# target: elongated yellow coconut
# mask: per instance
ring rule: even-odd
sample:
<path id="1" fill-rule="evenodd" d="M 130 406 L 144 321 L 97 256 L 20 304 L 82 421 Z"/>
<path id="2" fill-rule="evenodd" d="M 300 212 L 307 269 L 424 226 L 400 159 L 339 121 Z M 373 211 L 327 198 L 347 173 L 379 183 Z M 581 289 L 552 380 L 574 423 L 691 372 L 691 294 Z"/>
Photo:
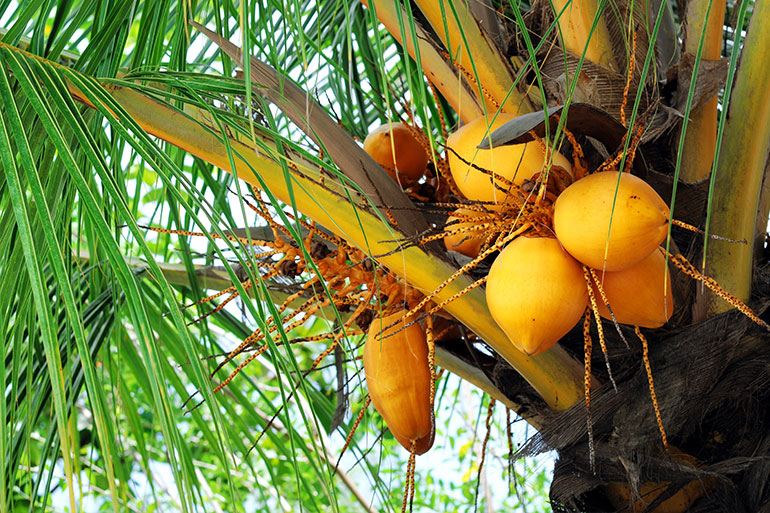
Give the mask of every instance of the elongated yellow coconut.
<path id="1" fill-rule="evenodd" d="M 426 169 L 429 158 L 421 143 L 417 140 L 410 130 L 402 122 L 395 122 L 380 126 L 368 134 L 363 144 L 364 150 L 379 164 L 383 167 L 393 179 L 407 184 L 415 182 L 422 177 Z"/>
<path id="2" fill-rule="evenodd" d="M 489 234 L 483 231 L 472 231 L 470 232 L 458 233 L 450 235 L 444 238 L 444 244 L 447 250 L 455 251 L 469 257 L 474 258 L 478 255 L 485 237 Z M 446 231 L 460 230 L 473 225 L 473 223 L 464 221 L 456 222 L 458 218 L 450 216 L 447 221 Z M 478 213 L 465 209 L 459 209 L 454 212 L 463 215 L 478 215 Z"/>
<path id="3" fill-rule="evenodd" d="M 629 268 L 644 259 L 658 247 L 667 234 L 669 208 L 656 192 L 645 182 L 632 174 L 608 171 L 590 175 L 574 183 L 561 193 L 554 205 L 554 228 L 557 238 L 572 256 L 582 263 L 598 270 L 617 271 Z"/>
<path id="4" fill-rule="evenodd" d="M 668 321 L 673 311 L 673 299 L 669 272 L 663 250 L 658 248 L 638 264 L 622 271 L 597 273 L 615 317 L 620 323 L 650 328 L 660 327 Z M 599 312 L 605 319 L 611 319 L 610 312 L 604 304 L 595 288 Z"/>
<path id="5" fill-rule="evenodd" d="M 519 237 L 505 247 L 492 264 L 488 277 L 486 288 L 487 301 L 492 316 L 516 347 L 523 352 L 531 355 L 543 352 L 551 347 L 578 322 L 585 310 L 588 300 L 587 286 L 585 282 L 581 265 L 564 250 L 556 239 Z"/>
<path id="6" fill-rule="evenodd" d="M 492 171 L 496 174 L 519 185 L 543 169 L 545 158 L 543 150 L 537 142 L 514 145 L 506 145 L 486 150 L 476 149 L 482 140 L 500 126 L 516 117 L 510 114 L 500 113 L 489 127 L 485 118 L 481 117 L 465 125 L 449 136 L 447 141 L 450 170 L 459 189 L 468 199 L 501 203 L 505 199 L 506 193 L 495 186 L 505 187 L 498 179 L 494 182 L 492 177 L 473 167 L 469 163 L 483 169 Z M 571 165 L 564 156 L 557 152 L 553 156 L 552 163 L 571 172 Z"/>
<path id="7" fill-rule="evenodd" d="M 418 323 L 403 329 L 402 311 L 373 321 L 368 332 L 367 340 L 364 346 L 363 362 L 369 394 L 376 410 L 381 414 L 389 428 L 401 445 L 409 450 L 411 440 L 417 441 L 418 454 L 425 452 L 432 446 L 434 425 L 433 406 L 430 402 L 430 384 L 431 379 L 428 361 L 428 350 L 425 335 Z M 424 441 L 427 436 L 428 442 Z"/>

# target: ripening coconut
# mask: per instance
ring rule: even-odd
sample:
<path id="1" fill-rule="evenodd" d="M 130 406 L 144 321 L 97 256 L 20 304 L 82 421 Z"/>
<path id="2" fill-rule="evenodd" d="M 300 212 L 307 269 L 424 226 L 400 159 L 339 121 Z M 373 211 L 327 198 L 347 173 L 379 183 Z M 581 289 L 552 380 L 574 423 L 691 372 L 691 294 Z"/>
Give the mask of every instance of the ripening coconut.
<path id="1" fill-rule="evenodd" d="M 460 233 L 450 235 L 442 239 L 447 250 L 455 251 L 469 257 L 474 258 L 479 254 L 482 245 L 487 234 L 483 231 L 474 231 L 470 232 Z M 456 217 L 450 216 L 447 221 L 447 230 L 459 230 L 465 227 L 471 226 L 475 223 L 464 221 L 451 223 L 459 219 Z M 478 212 L 474 212 L 466 209 L 458 209 L 454 213 L 468 215 L 478 215 Z"/>
<path id="2" fill-rule="evenodd" d="M 673 299 L 669 272 L 663 249 L 658 248 L 638 264 L 622 271 L 597 273 L 616 319 L 620 323 L 649 328 L 657 328 L 666 323 L 673 313 Z M 595 288 L 599 312 L 605 319 L 611 319 L 610 312 L 604 304 Z"/>
<path id="3" fill-rule="evenodd" d="M 555 238 L 540 238 L 518 237 L 502 250 L 491 266 L 486 287 L 487 302 L 492 316 L 516 347 L 523 352 L 532 355 L 546 351 L 573 327 L 584 313 L 588 300 L 587 288 L 581 265 L 564 250 Z"/>
<path id="4" fill-rule="evenodd" d="M 418 181 L 423 175 L 426 169 L 429 158 L 423 146 L 415 137 L 406 125 L 400 122 L 395 122 L 380 126 L 367 135 L 362 148 L 395 180 L 403 184 L 408 184 Z"/>
<path id="5" fill-rule="evenodd" d="M 489 170 L 518 185 L 542 170 L 545 163 L 545 155 L 539 143 L 535 142 L 513 145 L 507 145 L 485 150 L 477 149 L 478 145 L 493 131 L 517 116 L 500 112 L 490 127 L 483 116 L 465 125 L 449 136 L 447 141 L 450 170 L 458 187 L 465 197 L 472 200 L 502 202 L 507 194 L 493 184 L 492 177 L 471 166 L 467 162 L 485 170 Z M 571 166 L 568 160 L 556 151 L 553 155 L 552 164 L 564 168 L 571 173 Z M 502 187 L 500 181 L 496 180 L 497 184 Z"/>
<path id="6" fill-rule="evenodd" d="M 431 378 L 428 361 L 428 349 L 425 335 L 420 325 L 415 323 L 404 329 L 403 312 L 398 312 L 373 321 L 368 332 L 367 340 L 364 346 L 363 363 L 368 388 L 372 403 L 402 446 L 409 450 L 410 441 L 415 440 L 420 454 L 427 451 L 432 446 L 434 425 L 433 414 L 433 406 L 430 402 Z M 423 441 L 427 436 L 428 442 Z"/>
<path id="7" fill-rule="evenodd" d="M 580 262 L 598 270 L 617 271 L 629 268 L 644 259 L 658 247 L 667 234 L 669 210 L 665 202 L 646 182 L 631 174 L 608 171 L 590 175 L 575 182 L 560 194 L 555 203 L 553 223 L 556 236 L 569 253 Z M 611 232 L 608 237 L 611 222 Z"/>

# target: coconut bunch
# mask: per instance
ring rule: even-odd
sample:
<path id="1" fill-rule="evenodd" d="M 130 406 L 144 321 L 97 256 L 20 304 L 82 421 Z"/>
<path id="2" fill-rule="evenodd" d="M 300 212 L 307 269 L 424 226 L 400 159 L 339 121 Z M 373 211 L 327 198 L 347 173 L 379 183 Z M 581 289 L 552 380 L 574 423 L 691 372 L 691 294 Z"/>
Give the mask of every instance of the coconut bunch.
<path id="1" fill-rule="evenodd" d="M 468 202 L 452 212 L 441 234 L 446 248 L 474 259 L 469 265 L 496 254 L 486 279 L 487 300 L 492 316 L 518 349 L 531 355 L 546 351 L 575 326 L 589 306 L 599 316 L 621 323 L 651 328 L 661 327 L 670 318 L 673 308 L 670 278 L 664 251 L 659 247 L 668 232 L 669 208 L 660 196 L 643 180 L 629 173 L 603 171 L 588 175 L 583 162 L 576 156 L 571 163 L 563 154 L 551 150 L 541 141 L 479 149 L 477 144 L 514 116 L 500 114 L 490 123 L 481 118 L 465 125 L 447 139 L 448 159 L 453 180 Z"/>
<path id="2" fill-rule="evenodd" d="M 651 328 L 661 327 L 670 318 L 673 308 L 670 278 L 664 251 L 659 247 L 668 232 L 668 206 L 647 183 L 631 174 L 606 171 L 590 175 L 576 182 L 559 195 L 553 206 L 553 225 L 555 238 L 519 236 L 504 248 L 493 263 L 487 281 L 487 300 L 493 317 L 517 347 L 527 354 L 539 354 L 551 347 L 578 322 L 588 306 L 605 318 L 626 324 Z"/>
<path id="3" fill-rule="evenodd" d="M 463 254 L 471 259 L 460 271 L 467 272 L 487 258 L 494 259 L 485 280 L 487 302 L 493 318 L 518 350 L 530 355 L 545 352 L 577 324 L 589 308 L 596 316 L 631 325 L 653 328 L 665 325 L 673 310 L 670 278 L 664 251 L 659 247 L 668 232 L 669 207 L 647 183 L 633 175 L 610 170 L 588 174 L 575 138 L 569 134 L 575 152 L 572 161 L 537 138 L 528 143 L 502 145 L 488 149 L 478 149 L 479 142 L 515 116 L 499 113 L 494 119 L 478 118 L 448 136 L 445 156 L 437 167 L 438 176 L 446 177 L 460 203 L 432 202 L 434 208 L 453 209 L 441 232 L 420 238 L 420 245 L 441 238 L 447 250 Z M 434 382 L 431 331 L 414 320 L 424 313 L 425 325 L 444 303 L 431 303 L 435 290 L 407 310 L 388 308 L 370 326 L 364 348 L 364 367 L 370 399 L 399 443 L 413 456 L 424 453 L 432 446 L 435 428 L 433 413 Z M 402 187 L 410 188 L 425 178 L 428 159 L 422 133 L 405 123 L 392 123 L 370 133 L 363 147 Z"/>

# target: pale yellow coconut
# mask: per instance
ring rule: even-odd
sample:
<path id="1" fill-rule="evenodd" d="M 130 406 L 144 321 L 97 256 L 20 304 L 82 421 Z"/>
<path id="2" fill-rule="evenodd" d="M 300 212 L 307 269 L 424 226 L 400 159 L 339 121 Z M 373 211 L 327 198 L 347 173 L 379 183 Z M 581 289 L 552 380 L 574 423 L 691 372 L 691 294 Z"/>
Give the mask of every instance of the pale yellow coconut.
<path id="1" fill-rule="evenodd" d="M 596 273 L 601 283 L 616 319 L 620 323 L 655 329 L 665 324 L 671 316 L 674 306 L 669 272 L 663 249 L 658 248 L 638 264 L 621 271 Z M 610 313 L 595 288 L 599 312 L 605 319 L 611 319 Z"/>
<path id="2" fill-rule="evenodd" d="M 579 321 L 585 310 L 588 300 L 587 288 L 581 265 L 564 250 L 556 239 L 519 237 L 503 249 L 491 266 L 486 287 L 487 302 L 492 316 L 518 349 L 530 355 L 540 353 L 550 348 Z"/>
<path id="3" fill-rule="evenodd" d="M 618 512 L 649 513 L 684 513 L 690 510 L 691 506 L 709 490 L 713 488 L 713 478 L 702 479 L 690 481 L 650 511 L 648 506 L 652 504 L 660 494 L 666 492 L 672 482 L 645 482 L 640 484 L 637 493 L 640 498 L 632 502 L 632 491 L 630 486 L 625 483 L 611 482 L 605 485 L 605 494 Z"/>
<path id="4" fill-rule="evenodd" d="M 599 270 L 616 271 L 626 269 L 638 263 L 652 253 L 667 235 L 669 210 L 667 205 L 647 183 L 632 174 L 609 171 L 590 175 L 574 183 L 561 193 L 554 205 L 554 228 L 557 238 L 572 256 L 582 263 Z"/>
<path id="5" fill-rule="evenodd" d="M 471 166 L 470 163 L 480 168 L 492 171 L 496 174 L 519 185 L 543 169 L 546 162 L 543 149 L 538 142 L 514 145 L 507 145 L 485 150 L 476 148 L 490 133 L 515 117 L 511 114 L 499 113 L 490 127 L 485 118 L 481 117 L 465 125 L 449 136 L 447 141 L 449 162 L 452 175 L 458 187 L 465 197 L 473 200 L 503 202 L 507 191 L 502 191 L 494 185 L 492 177 Z M 568 160 L 556 151 L 553 155 L 552 164 L 564 168 L 571 173 L 571 166 Z M 494 182 L 500 186 L 504 185 L 499 179 Z"/>
<path id="6" fill-rule="evenodd" d="M 429 158 L 423 146 L 415 137 L 408 127 L 399 121 L 380 126 L 368 134 L 363 144 L 364 150 L 381 166 L 386 170 L 391 177 L 403 184 L 409 184 L 417 181 L 422 177 L 426 169 Z"/>

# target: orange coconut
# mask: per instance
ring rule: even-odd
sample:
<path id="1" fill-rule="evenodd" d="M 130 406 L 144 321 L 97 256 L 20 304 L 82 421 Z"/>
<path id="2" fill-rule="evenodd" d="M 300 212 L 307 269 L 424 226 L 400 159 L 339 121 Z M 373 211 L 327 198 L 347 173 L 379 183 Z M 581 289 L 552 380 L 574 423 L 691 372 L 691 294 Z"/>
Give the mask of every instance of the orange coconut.
<path id="1" fill-rule="evenodd" d="M 667 492 L 670 482 L 644 482 L 639 485 L 638 493 L 640 498 L 632 502 L 631 497 L 631 488 L 627 483 L 610 482 L 605 487 L 606 496 L 618 512 L 626 512 L 641 513 L 650 511 L 648 507 L 664 492 Z M 697 479 L 689 482 L 682 487 L 652 510 L 651 513 L 684 513 L 690 509 L 694 502 L 706 494 L 709 489 L 713 488 L 712 477 L 705 480 Z"/>
<path id="2" fill-rule="evenodd" d="M 585 310 L 589 299 L 581 265 L 564 250 L 555 238 L 540 238 L 518 237 L 502 250 L 491 266 L 486 287 L 487 302 L 492 316 L 518 349 L 530 355 L 540 353 L 550 348 L 578 322 Z"/>
<path id="3" fill-rule="evenodd" d="M 517 116 L 509 114 L 499 113 L 490 127 L 483 116 L 465 125 L 449 136 L 447 141 L 450 170 L 458 187 L 466 198 L 474 200 L 502 202 L 507 194 L 495 186 L 492 177 L 473 167 L 469 163 L 482 169 L 489 170 L 518 185 L 542 170 L 545 163 L 545 157 L 541 145 L 536 142 L 514 145 L 507 145 L 485 150 L 476 147 L 493 131 Z M 553 156 L 552 163 L 571 172 L 571 165 L 564 156 L 557 152 Z M 494 180 L 499 186 L 503 186 L 499 180 Z"/>
<path id="4" fill-rule="evenodd" d="M 369 394 L 375 409 L 379 412 L 398 441 L 408 450 L 412 440 L 417 441 L 417 449 L 426 452 L 432 443 L 434 425 L 433 416 L 433 406 L 430 402 L 430 384 L 431 379 L 428 361 L 428 350 L 425 335 L 421 327 L 416 323 L 404 329 L 403 312 L 398 312 L 373 321 L 368 332 L 367 340 L 364 346 L 363 362 Z M 429 438 L 427 445 L 423 438 Z"/>
<path id="5" fill-rule="evenodd" d="M 414 183 L 422 177 L 426 169 L 429 158 L 421 143 L 417 140 L 408 127 L 399 121 L 381 126 L 369 133 L 363 144 L 363 148 L 376 162 L 382 166 L 391 177 L 402 183 Z"/>
<path id="6" fill-rule="evenodd" d="M 560 194 L 554 205 L 554 228 L 557 238 L 572 256 L 582 263 L 599 270 L 618 271 L 629 268 L 644 259 L 658 247 L 667 234 L 669 210 L 665 202 L 646 182 L 631 174 L 609 171 L 593 174 L 575 182 Z"/>
<path id="7" fill-rule="evenodd" d="M 667 322 L 673 311 L 673 300 L 670 277 L 663 249 L 658 248 L 638 264 L 622 271 L 597 273 L 615 317 L 620 323 L 650 328 L 660 327 Z M 599 312 L 605 319 L 611 319 L 610 313 L 596 291 Z"/>
<path id="8" fill-rule="evenodd" d="M 488 234 L 483 231 L 473 231 L 461 233 L 453 234 L 444 238 L 444 244 L 447 250 L 455 251 L 469 257 L 474 258 L 478 255 L 485 238 Z M 458 217 L 450 216 L 447 221 L 447 225 L 446 229 L 450 231 L 455 230 L 459 230 L 466 227 L 473 226 L 474 223 L 465 221 L 458 221 Z M 466 209 L 459 209 L 454 212 L 464 216 L 473 215 L 478 215 L 478 212 L 474 212 Z"/>
<path id="9" fill-rule="evenodd" d="M 632 488 L 628 483 L 618 482 L 608 482 L 604 488 L 606 496 L 617 511 L 639 513 L 651 511 L 651 513 L 683 513 L 690 510 L 691 506 L 699 499 L 714 489 L 715 481 L 713 477 L 702 477 L 686 483 L 652 510 L 648 508 L 662 493 L 667 492 L 671 482 L 642 482 L 638 484 L 637 499 L 632 502 Z M 684 453 L 674 446 L 669 446 L 668 455 L 676 462 L 686 463 L 695 467 L 699 467 L 697 460 L 690 455 Z"/>

